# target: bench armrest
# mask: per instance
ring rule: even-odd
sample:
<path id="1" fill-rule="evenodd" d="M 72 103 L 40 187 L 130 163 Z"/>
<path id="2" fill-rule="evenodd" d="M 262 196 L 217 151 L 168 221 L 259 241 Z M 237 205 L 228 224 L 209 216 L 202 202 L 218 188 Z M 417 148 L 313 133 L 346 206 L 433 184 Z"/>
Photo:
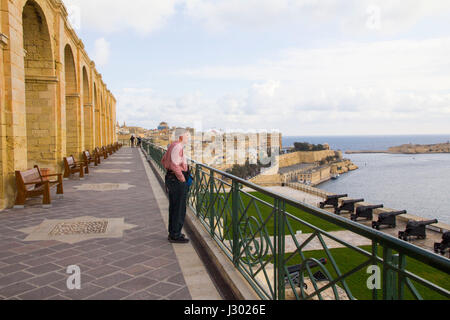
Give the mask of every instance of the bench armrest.
<path id="1" fill-rule="evenodd" d="M 28 185 L 32 185 L 41 184 L 44 182 L 42 181 L 37 181 L 33 182 L 28 182 L 23 184 L 27 186 Z"/>
<path id="2" fill-rule="evenodd" d="M 63 174 L 50 174 L 48 175 L 42 175 L 43 178 L 52 177 L 58 177 L 62 175 Z"/>

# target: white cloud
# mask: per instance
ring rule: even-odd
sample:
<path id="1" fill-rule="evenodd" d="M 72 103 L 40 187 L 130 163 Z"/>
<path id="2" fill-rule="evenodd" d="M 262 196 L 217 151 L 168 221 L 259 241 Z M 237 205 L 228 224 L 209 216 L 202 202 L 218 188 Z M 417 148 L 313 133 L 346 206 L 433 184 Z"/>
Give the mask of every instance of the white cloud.
<path id="1" fill-rule="evenodd" d="M 110 43 L 104 38 L 100 38 L 95 41 L 93 56 L 93 58 L 95 62 L 98 66 L 103 66 L 107 65 L 109 60 L 110 54 Z"/>
<path id="2" fill-rule="evenodd" d="M 239 65 L 223 65 L 205 66 L 200 68 L 180 70 L 179 74 L 201 79 L 218 80 L 243 79 L 254 82 L 272 79 L 293 84 L 298 87 L 321 88 L 332 88 L 338 86 L 389 88 L 397 90 L 404 90 L 433 92 L 447 89 L 450 82 L 450 65 L 447 60 L 450 55 L 450 38 L 442 38 L 417 41 L 412 40 L 384 41 L 372 43 L 347 43 L 327 48 L 290 49 L 281 51 L 277 58 L 257 61 L 253 64 Z"/>
<path id="3" fill-rule="evenodd" d="M 275 59 L 258 61 L 251 65 L 211 66 L 180 71 L 188 80 L 221 81 L 248 81 L 249 86 L 237 92 L 224 92 L 222 96 L 213 98 L 204 93 L 198 92 L 181 97 L 162 97 L 156 92 L 143 89 L 145 102 L 139 103 L 140 97 L 133 94 L 127 97 L 128 107 L 132 110 L 139 108 L 140 114 L 132 119 L 141 123 L 143 119 L 163 119 L 175 125 L 191 124 L 200 119 L 210 127 L 223 128 L 271 128 L 278 129 L 285 134 L 349 134 L 380 133 L 447 133 L 450 120 L 450 65 L 447 60 L 450 55 L 450 38 L 417 41 L 387 41 L 365 44 L 349 43 L 330 48 L 298 49 L 285 50 Z M 123 112 L 124 117 L 131 115 L 128 110 Z M 157 125 L 149 122 L 147 128 Z M 119 107 L 123 106 L 120 94 Z"/>
<path id="4" fill-rule="evenodd" d="M 200 120 L 205 128 L 240 129 L 256 129 L 270 128 L 277 129 L 286 134 L 347 134 L 382 133 L 440 133 L 448 131 L 447 126 L 450 119 L 450 93 L 441 95 L 404 93 L 386 89 L 364 89 L 349 87 L 339 87 L 327 90 L 319 89 L 312 91 L 308 87 L 295 90 L 288 85 L 281 84 L 271 97 L 265 92 L 255 91 L 255 87 L 271 86 L 271 81 L 252 85 L 244 93 L 228 93 L 214 100 L 200 93 L 195 93 L 178 97 L 164 96 L 150 89 L 127 90 L 118 94 L 118 115 L 120 119 L 152 129 L 163 119 L 172 125 L 193 126 Z"/>
<path id="5" fill-rule="evenodd" d="M 205 24 L 208 29 L 218 31 L 226 30 L 234 27 L 259 29 L 270 28 L 276 25 L 287 23 L 297 25 L 306 25 L 310 28 L 319 27 L 324 24 L 334 23 L 345 30 L 358 33 L 368 31 L 375 31 L 389 34 L 403 31 L 415 24 L 419 21 L 432 15 L 441 15 L 450 12 L 450 2 L 446 0 L 407 0 L 319 0 L 248 0 L 244 1 L 238 0 L 186 0 L 186 12 L 188 16 Z"/>
<path id="6" fill-rule="evenodd" d="M 130 1 L 114 0 L 63 0 L 66 6 L 72 8 L 78 8 L 81 15 L 81 28 L 85 28 L 94 29 L 102 32 L 111 33 L 121 31 L 131 30 L 144 35 L 160 28 L 165 25 L 167 21 L 175 12 L 175 7 L 179 0 L 134 0 Z"/>

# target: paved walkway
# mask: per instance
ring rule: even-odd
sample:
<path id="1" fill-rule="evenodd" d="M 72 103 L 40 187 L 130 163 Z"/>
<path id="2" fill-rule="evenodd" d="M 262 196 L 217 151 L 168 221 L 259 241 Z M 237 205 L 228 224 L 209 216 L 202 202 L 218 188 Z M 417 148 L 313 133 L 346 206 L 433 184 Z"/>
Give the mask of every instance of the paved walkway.
<path id="1" fill-rule="evenodd" d="M 181 247 L 168 244 L 166 224 L 161 206 L 168 201 L 161 196 L 160 186 L 153 183 L 142 157 L 138 149 L 123 148 L 95 169 L 82 181 L 76 178 L 64 182 L 65 199 L 54 200 L 52 209 L 43 209 L 38 201 L 28 201 L 25 209 L 12 209 L 0 213 L 0 299 L 131 299 L 135 300 L 158 299 L 185 299 L 220 298 L 203 266 L 191 245 Z M 67 289 L 67 267 L 77 265 L 81 271 L 81 290 L 71 290 Z M 202 282 L 195 281 L 200 273 Z M 158 195 L 156 199 L 153 187 Z"/>

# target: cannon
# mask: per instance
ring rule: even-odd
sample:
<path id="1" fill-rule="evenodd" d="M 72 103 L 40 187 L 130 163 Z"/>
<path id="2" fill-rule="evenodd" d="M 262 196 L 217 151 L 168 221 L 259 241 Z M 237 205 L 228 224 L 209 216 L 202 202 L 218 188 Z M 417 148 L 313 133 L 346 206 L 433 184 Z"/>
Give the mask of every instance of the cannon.
<path id="1" fill-rule="evenodd" d="M 355 204 L 364 201 L 364 199 L 359 199 L 355 200 L 343 200 L 341 206 L 336 208 L 335 209 L 335 214 L 336 214 L 340 215 L 342 211 L 347 211 L 350 213 L 354 213 L 355 209 Z"/>
<path id="2" fill-rule="evenodd" d="M 434 249 L 435 253 L 440 253 L 441 255 L 445 255 L 445 251 L 450 248 L 450 232 L 448 231 L 449 232 L 445 232 L 442 237 L 442 242 L 434 244 Z M 450 250 L 449 252 L 449 257 L 450 255 Z"/>
<path id="3" fill-rule="evenodd" d="M 361 206 L 357 208 L 356 209 L 356 214 L 352 214 L 351 216 L 351 220 L 356 221 L 359 219 L 357 218 L 364 218 L 371 221 L 373 220 L 373 210 L 381 208 L 384 208 L 384 205 L 380 204 L 382 205 Z"/>
<path id="4" fill-rule="evenodd" d="M 299 264 L 289 267 L 288 266 L 288 271 L 289 277 L 286 277 L 285 278 L 285 282 L 286 286 L 290 285 L 289 280 L 289 278 L 290 278 L 293 283 L 296 287 L 300 287 L 300 272 L 302 269 L 303 265 L 304 264 Z M 327 281 L 328 279 L 320 270 L 313 274 L 314 280 L 318 282 L 323 281 Z M 315 268 L 319 266 L 317 263 L 313 262 L 308 262 L 308 267 L 312 269 Z M 326 258 L 322 258 L 318 261 L 324 266 L 327 262 Z M 302 284 L 305 290 L 308 288 L 306 284 Z M 303 269 L 304 272 L 306 270 L 304 269 Z"/>
<path id="5" fill-rule="evenodd" d="M 392 228 L 396 228 L 396 217 L 400 215 L 406 214 L 407 212 L 405 209 L 404 211 L 400 211 L 390 212 L 381 213 L 378 217 L 378 221 L 373 221 L 372 224 L 372 228 L 379 230 L 380 230 L 380 226 L 385 225 L 386 225 Z"/>
<path id="6" fill-rule="evenodd" d="M 420 221 L 416 221 L 410 220 L 407 224 L 406 230 L 404 231 L 400 231 L 399 234 L 399 239 L 401 239 L 405 241 L 407 241 L 412 237 L 416 237 L 420 239 L 426 239 L 426 226 L 433 224 L 438 223 L 438 220 L 434 219 L 436 220 Z"/>
<path id="7" fill-rule="evenodd" d="M 333 208 L 337 208 L 339 204 L 339 199 L 342 198 L 349 196 L 346 194 L 342 194 L 344 195 L 337 195 L 327 196 L 327 198 L 324 202 L 320 202 L 320 208 L 323 209 L 327 206 L 332 206 Z"/>

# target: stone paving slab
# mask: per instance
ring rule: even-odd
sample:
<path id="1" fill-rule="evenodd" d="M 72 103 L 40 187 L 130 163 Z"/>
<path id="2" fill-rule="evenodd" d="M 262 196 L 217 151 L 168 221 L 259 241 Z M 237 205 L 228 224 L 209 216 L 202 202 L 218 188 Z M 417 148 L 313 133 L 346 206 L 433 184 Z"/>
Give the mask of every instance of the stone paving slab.
<path id="1" fill-rule="evenodd" d="M 146 172 L 138 149 L 124 148 L 106 160 L 97 168 L 92 167 L 91 172 L 84 180 L 74 178 L 64 182 L 65 197 L 57 200 L 53 193 L 53 207 L 49 209 L 42 209 L 40 199 L 28 201 L 25 208 L 6 210 L 0 213 L 0 299 L 45 299 L 56 300 L 65 299 L 126 300 L 165 299 L 188 300 L 192 298 L 173 246 L 167 242 L 167 231 L 151 185 L 145 176 Z M 34 228 L 47 220 L 66 220 L 92 216 L 101 219 L 119 219 L 124 218 L 124 222 L 135 227 L 124 231 L 121 238 L 95 238 L 71 244 L 49 239 L 38 241 L 24 241 L 29 235 L 20 231 Z M 81 270 L 81 290 L 68 290 L 66 282 L 69 275 L 65 271 L 69 265 L 78 265 Z M 99 189 L 106 185 L 108 190 L 100 192 L 90 190 L 92 185 L 101 186 L 93 189 Z M 113 188 L 109 186 L 118 184 L 134 187 L 126 188 Z"/>

